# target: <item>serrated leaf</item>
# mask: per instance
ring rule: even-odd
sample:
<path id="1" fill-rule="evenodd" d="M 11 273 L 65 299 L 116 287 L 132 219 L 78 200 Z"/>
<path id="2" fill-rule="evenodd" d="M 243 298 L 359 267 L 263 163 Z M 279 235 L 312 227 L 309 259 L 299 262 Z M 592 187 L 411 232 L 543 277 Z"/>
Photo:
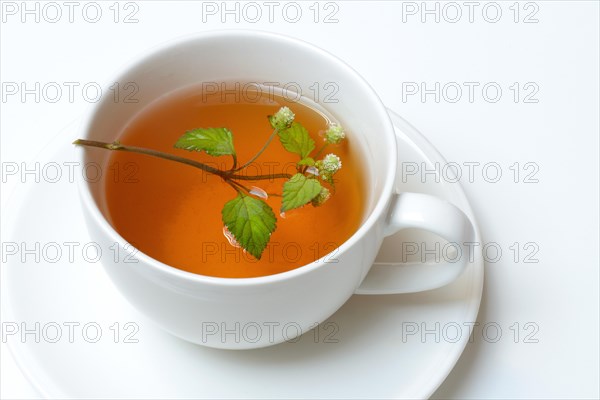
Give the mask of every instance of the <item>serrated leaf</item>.
<path id="1" fill-rule="evenodd" d="M 308 132 L 299 122 L 293 122 L 289 128 L 279 131 L 278 135 L 282 144 L 286 150 L 298 154 L 303 160 L 315 149 L 315 143 L 308 133 Z"/>
<path id="2" fill-rule="evenodd" d="M 233 143 L 233 136 L 231 131 L 226 128 L 198 128 L 187 132 L 179 138 L 174 147 L 191 151 L 204 151 L 211 156 L 234 155 L 235 151 Z"/>
<path id="3" fill-rule="evenodd" d="M 316 197 L 321 192 L 321 185 L 317 179 L 308 178 L 302 174 L 298 173 L 284 183 L 282 197 L 283 195 L 282 206 L 282 211 L 288 211 L 302 206 L 308 203 Z"/>
<path id="4" fill-rule="evenodd" d="M 298 165 L 314 166 L 315 165 L 315 161 L 314 159 L 310 157 L 305 157 L 307 158 L 304 158 L 298 162 Z"/>
<path id="5" fill-rule="evenodd" d="M 226 203 L 222 210 L 222 218 L 223 222 L 227 228 L 234 236 L 238 243 L 255 258 L 260 259 L 262 254 L 268 243 L 271 235 L 276 228 L 276 218 L 272 209 L 265 201 L 239 193 L 236 198 Z"/>

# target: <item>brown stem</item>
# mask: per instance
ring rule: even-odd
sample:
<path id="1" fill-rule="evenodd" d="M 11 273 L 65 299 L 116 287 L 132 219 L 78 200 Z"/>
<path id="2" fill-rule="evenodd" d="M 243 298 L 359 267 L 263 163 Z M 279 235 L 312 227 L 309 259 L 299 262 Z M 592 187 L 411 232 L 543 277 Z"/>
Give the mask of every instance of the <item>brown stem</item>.
<path id="1" fill-rule="evenodd" d="M 77 139 L 72 144 L 90 147 L 95 147 L 113 151 L 123 151 L 147 155 L 155 157 L 169 160 L 184 164 L 198 168 L 204 171 L 218 176 L 225 180 L 255 180 L 289 179 L 292 175 L 286 174 L 254 175 L 241 175 L 232 173 L 232 171 L 225 171 L 218 169 L 197 161 L 188 159 L 167 153 L 149 149 L 133 146 L 124 145 L 116 141 L 112 143 L 81 139 Z"/>
<path id="2" fill-rule="evenodd" d="M 293 176 L 285 173 L 273 174 L 253 175 L 249 175 L 227 174 L 224 179 L 247 180 L 251 181 L 260 180 L 284 179 L 289 179 Z"/>

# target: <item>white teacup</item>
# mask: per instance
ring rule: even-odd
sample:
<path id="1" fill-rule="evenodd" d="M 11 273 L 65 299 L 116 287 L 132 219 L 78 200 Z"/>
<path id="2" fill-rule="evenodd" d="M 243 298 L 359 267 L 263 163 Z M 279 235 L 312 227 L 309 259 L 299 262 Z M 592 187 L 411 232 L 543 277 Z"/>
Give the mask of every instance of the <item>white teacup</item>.
<path id="1" fill-rule="evenodd" d="M 237 279 L 202 276 L 173 268 L 139 252 L 136 263 L 115 262 L 112 255 L 103 258 L 103 265 L 116 286 L 135 307 L 169 332 L 188 341 L 216 348 L 243 349 L 264 347 L 295 338 L 329 317 L 355 293 L 376 294 L 416 292 L 440 287 L 454 280 L 467 265 L 467 257 L 461 257 L 454 263 L 420 268 L 378 267 L 367 288 L 361 284 L 369 272 L 384 238 L 406 228 L 423 228 L 459 245 L 473 241 L 474 231 L 471 222 L 458 208 L 436 197 L 412 193 L 395 193 L 394 188 L 398 159 L 394 129 L 383 104 L 368 84 L 348 65 L 319 48 L 288 37 L 253 31 L 216 31 L 178 40 L 148 54 L 115 80 L 120 83 L 133 82 L 138 86 L 137 103 L 114 102 L 113 93 L 108 90 L 92 111 L 84 125 L 81 138 L 113 142 L 131 118 L 155 99 L 174 90 L 203 82 L 222 82 L 235 81 L 285 84 L 305 94 L 313 93 L 316 83 L 321 88 L 334 82 L 339 102 L 326 102 L 324 98 L 315 99 L 342 123 L 350 133 L 349 140 L 359 143 L 367 172 L 367 206 L 361 226 L 336 252 L 337 263 L 328 263 L 326 257 L 284 273 L 262 277 Z M 95 183 L 80 179 L 80 191 L 84 212 L 92 238 L 105 249 L 118 242 L 122 247 L 127 241 L 110 225 L 102 182 Z M 80 149 L 79 155 L 82 165 L 93 162 L 106 166 L 111 152 L 99 149 Z"/>

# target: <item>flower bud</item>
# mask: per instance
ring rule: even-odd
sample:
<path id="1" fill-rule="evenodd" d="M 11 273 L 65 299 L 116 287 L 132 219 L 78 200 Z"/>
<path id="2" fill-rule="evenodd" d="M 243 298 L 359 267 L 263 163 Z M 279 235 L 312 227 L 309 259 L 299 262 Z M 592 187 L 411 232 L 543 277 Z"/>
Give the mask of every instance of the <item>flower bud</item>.
<path id="1" fill-rule="evenodd" d="M 322 187 L 320 192 L 319 193 L 312 201 L 312 205 L 316 207 L 322 205 L 329 199 L 331 195 L 330 191 L 326 188 Z"/>
<path id="2" fill-rule="evenodd" d="M 286 129 L 291 126 L 295 116 L 293 112 L 287 107 L 282 107 L 273 115 L 268 117 L 270 123 L 273 128 L 278 130 L 282 130 Z"/>
<path id="3" fill-rule="evenodd" d="M 331 123 L 325 133 L 324 138 L 327 143 L 334 144 L 339 144 L 345 137 L 345 132 L 342 126 L 336 123 Z"/>
<path id="4" fill-rule="evenodd" d="M 322 159 L 316 162 L 315 166 L 319 172 L 319 176 L 326 182 L 333 183 L 333 175 L 341 169 L 342 163 L 340 159 L 337 155 L 331 153 L 327 155 Z"/>
<path id="5" fill-rule="evenodd" d="M 318 166 L 319 171 L 328 173 L 332 175 L 341 169 L 342 163 L 340 159 L 336 154 L 330 153 L 324 157 L 321 161 L 320 168 Z"/>

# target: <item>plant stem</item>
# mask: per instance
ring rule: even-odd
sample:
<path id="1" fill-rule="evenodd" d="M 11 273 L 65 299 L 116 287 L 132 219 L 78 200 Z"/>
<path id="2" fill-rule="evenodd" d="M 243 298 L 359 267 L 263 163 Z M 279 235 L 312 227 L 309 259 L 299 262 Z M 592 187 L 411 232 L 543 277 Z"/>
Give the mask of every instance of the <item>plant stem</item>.
<path id="1" fill-rule="evenodd" d="M 275 129 L 274 130 L 269 137 L 264 145 L 258 153 L 248 161 L 238 168 L 236 170 L 235 165 L 232 169 L 233 171 L 237 171 L 241 170 L 249 165 L 254 161 L 264 152 L 271 142 L 275 136 L 275 135 L 278 131 L 279 130 Z"/>
<path id="2" fill-rule="evenodd" d="M 316 159 L 323 151 L 328 145 L 328 143 L 325 143 L 317 152 L 313 157 L 316 161 Z"/>
<path id="3" fill-rule="evenodd" d="M 250 194 L 250 189 L 239 183 L 233 180 L 227 182 L 239 192 L 240 190 L 241 189 L 245 191 L 246 193 Z"/>
<path id="4" fill-rule="evenodd" d="M 113 151 L 123 151 L 147 155 L 172 161 L 188 165 L 218 176 L 227 181 L 234 179 L 237 180 L 256 180 L 289 179 L 292 175 L 283 173 L 279 174 L 253 175 L 241 175 L 232 173 L 232 171 L 225 171 L 218 169 L 197 161 L 188 159 L 167 153 L 149 149 L 133 146 L 124 145 L 116 141 L 111 143 L 81 139 L 77 139 L 72 144 L 90 147 L 95 147 Z"/>
<path id="5" fill-rule="evenodd" d="M 96 147 L 116 151 L 123 151 L 137 153 L 165 159 L 192 166 L 224 178 L 226 175 L 224 171 L 215 168 L 199 162 L 170 154 L 161 152 L 155 150 L 125 145 L 118 142 L 109 143 L 97 141 L 78 139 L 72 144 L 92 147 Z"/>
<path id="6" fill-rule="evenodd" d="M 248 175 L 228 174 L 226 172 L 226 176 L 224 179 L 247 180 L 251 181 L 260 180 L 286 179 L 291 179 L 292 175 L 284 173 L 274 174 L 252 175 Z"/>
<path id="7" fill-rule="evenodd" d="M 238 194 L 241 194 L 241 192 L 240 188 L 236 185 L 234 181 L 226 181 L 226 183 L 230 185 Z"/>

